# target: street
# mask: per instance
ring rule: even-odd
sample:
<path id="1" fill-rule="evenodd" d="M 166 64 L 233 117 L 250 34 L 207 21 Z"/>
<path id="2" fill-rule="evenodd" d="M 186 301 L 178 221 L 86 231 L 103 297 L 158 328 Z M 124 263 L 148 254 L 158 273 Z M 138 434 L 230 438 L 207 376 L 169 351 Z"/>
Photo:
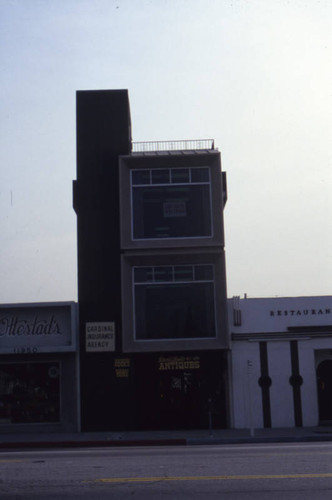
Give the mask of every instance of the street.
<path id="1" fill-rule="evenodd" d="M 208 496 L 213 499 L 246 500 L 326 500 L 332 498 L 332 442 L 314 443 L 264 444 L 157 447 L 58 449 L 0 452 L 0 498 L 21 500 L 92 499 L 193 499 Z"/>

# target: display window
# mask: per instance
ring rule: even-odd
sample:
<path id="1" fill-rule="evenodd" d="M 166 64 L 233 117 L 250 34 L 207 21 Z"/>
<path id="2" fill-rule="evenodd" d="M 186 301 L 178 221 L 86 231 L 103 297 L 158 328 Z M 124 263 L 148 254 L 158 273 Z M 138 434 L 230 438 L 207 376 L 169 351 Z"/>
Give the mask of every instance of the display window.
<path id="1" fill-rule="evenodd" d="M 216 337 L 215 309 L 214 267 L 211 263 L 198 265 L 133 267 L 134 301 L 134 309 L 135 339 L 139 341 L 150 340 L 202 338 L 212 338 Z"/>
<path id="2" fill-rule="evenodd" d="M 33 363 L 0 363 L 0 423 L 51 423 L 60 421 L 60 362 L 37 362 Z"/>
<path id="3" fill-rule="evenodd" d="M 131 170 L 132 235 L 133 240 L 184 238 L 207 238 L 212 236 L 211 193 L 210 167 L 191 167 L 193 168 L 145 169 Z"/>

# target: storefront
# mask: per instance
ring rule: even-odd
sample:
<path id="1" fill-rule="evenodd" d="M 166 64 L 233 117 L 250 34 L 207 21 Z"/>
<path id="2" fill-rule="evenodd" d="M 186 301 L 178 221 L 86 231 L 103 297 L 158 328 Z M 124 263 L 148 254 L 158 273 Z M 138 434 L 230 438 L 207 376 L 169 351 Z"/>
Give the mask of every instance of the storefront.
<path id="1" fill-rule="evenodd" d="M 145 354 L 137 355 L 135 359 L 136 363 L 138 416 L 142 426 L 147 428 L 180 429 L 195 429 L 202 428 L 208 429 L 210 425 L 214 428 L 227 428 L 229 413 L 227 391 L 227 356 L 226 351 L 215 351 L 206 351 L 159 354 Z"/>
<path id="2" fill-rule="evenodd" d="M 322 296 L 320 297 L 301 297 L 242 299 L 235 297 L 229 301 L 229 314 L 232 345 L 232 370 L 233 424 L 234 428 L 295 427 L 323 425 L 332 421 L 332 296 Z"/>
<path id="3" fill-rule="evenodd" d="M 109 430 L 118 431 L 122 430 L 193 429 L 225 428 L 229 426 L 228 363 L 228 351 L 215 350 L 213 351 L 185 351 L 157 353 L 113 354 L 95 353 L 91 363 L 90 375 L 82 382 L 86 389 L 88 404 L 82 400 L 83 419 L 90 424 L 85 430 L 90 431 L 95 430 L 104 431 Z"/>
<path id="4" fill-rule="evenodd" d="M 16 304 L 0 305 L 0 432 L 46 432 L 59 431 L 67 432 L 79 430 L 79 399 L 78 388 L 77 331 L 76 304 L 70 302 L 62 303 Z"/>

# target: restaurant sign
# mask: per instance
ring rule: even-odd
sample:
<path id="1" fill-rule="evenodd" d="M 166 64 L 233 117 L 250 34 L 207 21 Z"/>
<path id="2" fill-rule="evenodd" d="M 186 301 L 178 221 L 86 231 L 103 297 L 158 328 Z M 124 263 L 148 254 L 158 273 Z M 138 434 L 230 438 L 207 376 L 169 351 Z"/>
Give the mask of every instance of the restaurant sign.
<path id="1" fill-rule="evenodd" d="M 323 329 L 325 326 L 330 327 L 332 320 L 332 296 L 314 296 L 312 297 L 287 297 L 242 299 L 237 302 L 236 306 L 233 310 L 234 314 L 234 332 L 239 333 L 243 332 L 248 333 L 259 333 L 286 332 L 293 328 L 306 328 L 306 330 L 311 327 Z"/>

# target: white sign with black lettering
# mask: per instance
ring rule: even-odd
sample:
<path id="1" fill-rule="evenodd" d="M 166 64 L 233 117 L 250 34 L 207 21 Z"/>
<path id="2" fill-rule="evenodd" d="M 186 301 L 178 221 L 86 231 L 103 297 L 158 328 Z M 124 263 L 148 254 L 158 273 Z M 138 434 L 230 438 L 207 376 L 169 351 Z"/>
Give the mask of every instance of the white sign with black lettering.
<path id="1" fill-rule="evenodd" d="M 115 351 L 115 322 L 90 322 L 86 324 L 86 352 L 104 352 Z"/>

